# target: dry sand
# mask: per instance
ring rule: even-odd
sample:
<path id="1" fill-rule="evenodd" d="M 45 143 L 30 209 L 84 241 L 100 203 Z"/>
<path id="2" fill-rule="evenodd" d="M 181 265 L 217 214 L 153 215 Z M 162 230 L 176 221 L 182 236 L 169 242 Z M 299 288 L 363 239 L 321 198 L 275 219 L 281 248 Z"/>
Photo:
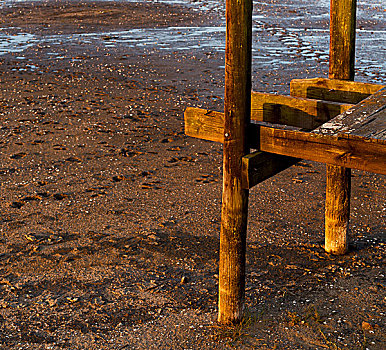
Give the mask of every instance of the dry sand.
<path id="1" fill-rule="evenodd" d="M 214 51 L 142 51 L 122 45 L 109 47 L 106 43 L 116 40 L 113 34 L 104 36 L 98 45 L 68 38 L 71 33 L 104 32 L 148 27 L 206 25 L 217 18 L 181 7 L 160 4 L 55 2 L 50 4 L 24 4 L 0 10 L 1 26 L 11 33 L 28 32 L 38 36 L 64 34 L 55 41 L 35 43 L 23 51 L 23 60 L 17 52 L 0 56 L 0 343 L 1 349 L 226 349 L 232 347 L 241 349 L 383 349 L 385 342 L 384 216 L 385 177 L 358 171 L 353 172 L 350 253 L 342 257 L 331 256 L 322 251 L 325 172 L 323 165 L 305 161 L 251 189 L 247 260 L 246 320 L 240 327 L 222 328 L 216 324 L 218 246 L 221 192 L 221 145 L 185 137 L 183 130 L 183 109 L 194 105 L 221 110 L 223 90 L 223 53 Z M 288 71 L 276 72 L 274 82 L 267 71 L 254 74 L 262 91 L 285 90 L 290 79 Z M 292 70 L 293 77 L 305 77 L 304 71 Z"/>

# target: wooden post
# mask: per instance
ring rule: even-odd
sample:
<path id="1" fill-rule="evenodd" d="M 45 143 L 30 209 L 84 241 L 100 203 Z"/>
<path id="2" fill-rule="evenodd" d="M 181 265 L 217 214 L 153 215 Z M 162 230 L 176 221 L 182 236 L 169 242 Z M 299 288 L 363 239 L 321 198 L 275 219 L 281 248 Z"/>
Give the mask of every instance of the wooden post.
<path id="1" fill-rule="evenodd" d="M 252 25 L 252 0 L 226 0 L 226 21 L 227 25 L 226 34 L 225 81 L 224 143 L 223 160 L 223 186 L 219 268 L 219 310 L 218 321 L 225 324 L 236 323 L 242 320 L 245 301 L 245 259 L 248 204 L 248 190 L 242 188 L 242 157 L 249 153 L 246 137 L 246 129 L 250 121 L 251 95 L 251 47 Z"/>
<path id="2" fill-rule="evenodd" d="M 350 192 L 351 178 L 350 169 L 332 165 L 327 165 L 326 192 L 325 223 L 325 249 L 328 253 L 337 254 L 337 255 L 346 253 L 348 247 L 347 236 L 349 220 L 350 204 Z"/>
<path id="3" fill-rule="evenodd" d="M 355 52 L 355 41 L 356 19 L 356 0 L 331 0 L 330 7 L 330 48 L 329 71 L 329 79 L 354 80 Z"/>
<path id="4" fill-rule="evenodd" d="M 326 174 L 327 178 L 325 221 L 325 249 L 328 253 L 337 254 L 343 254 L 347 252 L 347 239 L 350 210 L 350 188 L 351 170 L 343 167 L 333 166 L 328 165 Z M 356 0 L 331 0 L 330 15 L 330 44 L 329 79 L 354 80 L 355 50 L 356 6 Z"/>

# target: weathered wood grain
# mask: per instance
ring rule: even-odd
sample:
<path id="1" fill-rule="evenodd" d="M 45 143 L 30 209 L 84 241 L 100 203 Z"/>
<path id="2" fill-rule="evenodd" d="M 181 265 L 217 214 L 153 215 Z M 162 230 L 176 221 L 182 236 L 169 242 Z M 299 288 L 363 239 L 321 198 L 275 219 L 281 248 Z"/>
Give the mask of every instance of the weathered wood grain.
<path id="1" fill-rule="evenodd" d="M 368 171 L 381 174 L 386 174 L 386 141 L 377 139 L 369 139 L 348 134 L 332 135 L 325 135 L 307 132 L 280 129 L 261 126 L 257 136 L 260 140 L 260 150 L 272 153 L 295 157 L 329 164 Z"/>
<path id="2" fill-rule="evenodd" d="M 185 135 L 206 140 L 224 143 L 224 113 L 208 110 L 198 108 L 188 107 L 185 111 L 184 115 L 185 129 Z"/>
<path id="3" fill-rule="evenodd" d="M 355 50 L 356 6 L 357 0 L 330 0 L 330 47 L 329 70 L 329 78 L 331 79 L 354 80 Z"/>
<path id="4" fill-rule="evenodd" d="M 223 152 L 223 185 L 219 261 L 219 306 L 218 321 L 223 324 L 238 323 L 243 317 L 245 301 L 245 289 L 246 239 L 248 208 L 248 199 L 249 191 L 242 187 L 242 171 L 241 158 L 250 152 L 246 135 L 248 126 L 250 122 L 251 92 L 252 18 L 252 0 L 226 0 L 226 37 L 225 70 L 224 130 L 223 139 L 224 143 Z"/>
<path id="5" fill-rule="evenodd" d="M 332 101 L 344 103 L 356 104 L 385 87 L 385 85 L 366 83 L 343 80 L 335 79 L 314 78 L 310 79 L 295 79 L 290 82 L 290 92 L 291 96 L 313 99 L 318 99 L 326 101 Z"/>
<path id="6" fill-rule="evenodd" d="M 361 102 L 351 109 L 343 113 L 316 129 L 315 132 L 325 134 L 330 134 L 334 135 L 343 133 L 348 134 L 365 137 L 366 138 L 381 139 L 385 140 L 386 122 L 386 87 L 377 92 Z"/>
<path id="7" fill-rule="evenodd" d="M 330 44 L 329 75 L 329 79 L 354 80 L 355 70 L 355 48 L 356 4 L 357 0 L 330 0 Z M 349 219 L 349 208 L 342 199 L 350 198 L 350 187 L 349 183 L 351 169 L 339 169 L 328 165 L 326 174 L 327 180 L 326 198 L 325 235 L 325 247 L 326 251 L 336 254 L 343 254 L 347 248 L 347 239 Z M 340 220 L 329 220 L 338 216 Z M 346 237 L 343 241 L 342 237 Z M 327 186 L 334 186 L 330 188 Z"/>
<path id="8" fill-rule="evenodd" d="M 309 130 L 312 130 L 355 105 L 349 104 L 343 104 L 335 102 L 329 102 L 321 100 L 294 97 L 265 93 L 252 92 L 251 97 L 251 120 L 262 121 L 277 124 L 281 124 L 298 127 Z"/>
<path id="9" fill-rule="evenodd" d="M 258 151 L 247 155 L 242 158 L 243 175 L 242 182 L 243 188 L 249 189 L 261 182 L 271 177 L 293 165 L 297 163 L 300 159 L 289 157 L 277 155 L 265 152 Z"/>
<path id="10" fill-rule="evenodd" d="M 294 130 L 286 130 L 285 126 L 280 128 L 263 125 L 250 124 L 248 128 L 248 138 L 250 147 L 259 150 L 278 154 L 321 162 L 328 164 L 343 166 L 383 174 L 386 172 L 386 140 L 377 138 L 373 139 L 348 133 L 342 133 L 334 134 L 321 132 L 326 128 L 326 124 L 312 132 L 302 132 Z M 200 124 L 205 125 L 205 132 L 201 133 L 201 128 L 192 128 L 186 130 L 186 134 L 194 137 L 208 139 L 219 142 L 223 142 L 223 128 L 220 123 L 223 118 L 223 114 L 218 112 L 214 113 L 208 113 L 204 110 L 198 109 L 189 109 L 188 114 L 192 114 L 193 119 L 200 119 Z M 334 120 L 327 123 L 334 124 Z M 210 129 L 210 136 L 206 138 L 209 132 Z M 384 121 L 384 117 L 380 120 Z"/>
<path id="11" fill-rule="evenodd" d="M 185 121 L 185 135 L 210 141 L 219 142 L 224 143 L 224 113 L 218 112 L 197 108 L 188 107 L 185 111 L 184 117 Z M 259 146 L 256 138 L 256 133 L 252 133 L 252 137 L 249 136 L 252 129 L 253 129 L 253 125 L 249 124 L 247 127 L 248 138 L 247 136 L 248 147 L 256 149 Z"/>
<path id="12" fill-rule="evenodd" d="M 346 214 L 350 212 L 351 177 L 350 169 L 344 167 L 327 165 L 327 172 L 329 175 L 326 179 L 326 193 L 325 216 L 325 248 L 326 252 L 337 255 L 341 255 L 346 253 L 348 249 L 348 234 L 347 236 L 349 222 Z M 337 208 L 335 207 L 337 200 L 341 207 Z M 341 190 L 342 185 L 346 187 Z"/>
<path id="13" fill-rule="evenodd" d="M 251 119 L 257 121 L 263 121 L 276 124 L 283 124 L 302 128 L 308 130 L 314 129 L 334 117 L 354 106 L 350 104 L 345 104 L 286 96 L 253 92 L 251 95 Z M 223 143 L 224 137 L 224 113 L 196 108 L 188 107 L 185 111 L 184 117 L 185 121 L 185 135 Z"/>

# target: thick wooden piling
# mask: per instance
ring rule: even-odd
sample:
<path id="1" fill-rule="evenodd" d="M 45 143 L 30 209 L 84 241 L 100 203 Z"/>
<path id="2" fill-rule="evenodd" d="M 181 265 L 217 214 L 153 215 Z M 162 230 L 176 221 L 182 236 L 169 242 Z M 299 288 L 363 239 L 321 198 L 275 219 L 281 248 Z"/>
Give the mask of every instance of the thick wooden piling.
<path id="1" fill-rule="evenodd" d="M 330 5 L 330 49 L 329 72 L 329 79 L 354 80 L 355 54 L 355 40 L 356 18 L 356 0 L 331 0 Z"/>
<path id="2" fill-rule="evenodd" d="M 330 253 L 335 254 L 343 254 L 347 252 L 347 238 L 349 222 L 350 208 L 350 186 L 351 170 L 346 168 L 327 165 L 327 179 L 325 221 L 325 250 Z M 330 46 L 329 79 L 354 80 L 355 50 L 356 5 L 356 0 L 331 0 L 330 15 Z"/>
<path id="3" fill-rule="evenodd" d="M 227 25 L 226 34 L 225 83 L 224 141 L 223 162 L 223 186 L 219 267 L 219 310 L 218 321 L 225 324 L 236 323 L 242 319 L 245 301 L 245 259 L 248 204 L 248 190 L 242 188 L 242 157 L 250 152 L 246 137 L 246 129 L 250 121 L 251 95 L 251 62 L 252 0 L 226 0 L 226 21 Z"/>
<path id="4" fill-rule="evenodd" d="M 347 235 L 349 222 L 350 202 L 351 176 L 350 169 L 332 165 L 327 165 L 326 192 L 325 221 L 325 250 L 330 253 L 338 255 L 346 253 L 348 246 Z"/>

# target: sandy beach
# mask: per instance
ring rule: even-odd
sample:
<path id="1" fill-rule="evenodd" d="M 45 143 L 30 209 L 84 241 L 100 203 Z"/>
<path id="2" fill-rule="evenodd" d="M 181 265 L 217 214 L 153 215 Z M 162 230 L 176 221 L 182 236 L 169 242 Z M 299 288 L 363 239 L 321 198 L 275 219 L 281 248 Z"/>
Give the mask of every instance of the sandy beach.
<path id="1" fill-rule="evenodd" d="M 250 193 L 247 258 L 246 317 L 242 325 L 231 328 L 220 327 L 216 322 L 222 167 L 222 145 L 184 136 L 183 113 L 186 107 L 195 106 L 221 111 L 223 107 L 224 83 L 224 27 L 223 8 L 213 3 L 121 2 L 34 1 L 13 3 L 0 9 L 0 349 L 11 349 L 361 349 L 382 350 L 385 343 L 385 176 L 353 170 L 349 254 L 339 257 L 326 254 L 323 249 L 324 233 L 325 165 L 303 161 L 253 188 Z M 278 7 L 279 0 L 255 3 L 255 48 L 253 54 L 253 89 L 257 91 L 288 93 L 291 78 L 327 77 L 328 66 L 328 8 L 307 6 L 298 0 L 285 0 L 285 7 Z M 366 9 L 372 14 L 358 18 L 358 47 L 367 49 L 358 53 L 357 80 L 386 84 L 384 61 L 380 57 L 385 36 L 381 5 L 377 0 L 371 5 L 360 4 L 360 14 Z"/>

